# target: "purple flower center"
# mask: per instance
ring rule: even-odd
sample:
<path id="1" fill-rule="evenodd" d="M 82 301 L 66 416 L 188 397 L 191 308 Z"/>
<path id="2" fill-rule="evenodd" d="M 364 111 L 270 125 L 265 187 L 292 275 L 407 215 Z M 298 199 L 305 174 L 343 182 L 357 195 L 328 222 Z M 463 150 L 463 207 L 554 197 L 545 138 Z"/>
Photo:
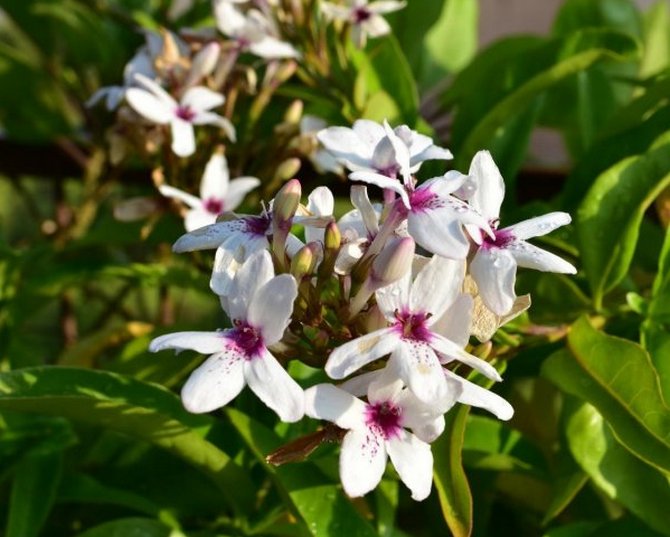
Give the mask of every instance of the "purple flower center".
<path id="1" fill-rule="evenodd" d="M 235 320 L 233 329 L 228 334 L 228 338 L 233 341 L 237 348 L 243 352 L 248 360 L 261 355 L 265 347 L 260 331 L 244 321 Z"/>
<path id="2" fill-rule="evenodd" d="M 358 7 L 353 11 L 352 15 L 352 19 L 354 24 L 359 24 L 368 20 L 372 15 L 370 11 L 365 7 Z"/>
<path id="3" fill-rule="evenodd" d="M 185 121 L 190 122 L 192 121 L 196 114 L 189 106 L 180 106 L 176 109 L 175 113 L 177 117 Z"/>
<path id="4" fill-rule="evenodd" d="M 444 207 L 444 201 L 435 193 L 430 190 L 430 188 L 419 188 L 409 193 L 410 204 L 412 212 L 420 212 L 437 209 L 437 208 Z"/>
<path id="5" fill-rule="evenodd" d="M 504 230 L 494 230 L 495 239 L 493 239 L 487 235 L 483 233 L 483 238 L 482 247 L 486 249 L 497 248 L 504 248 L 516 240 L 515 236 L 511 232 L 507 230 L 503 229 Z"/>
<path id="6" fill-rule="evenodd" d="M 396 323 L 395 328 L 400 334 L 403 339 L 408 339 L 426 342 L 430 342 L 431 338 L 431 332 L 426 323 L 429 315 L 423 312 L 413 313 L 409 311 L 395 312 Z"/>
<path id="7" fill-rule="evenodd" d="M 244 218 L 246 226 L 245 232 L 251 234 L 265 237 L 271 225 L 272 221 L 271 215 L 267 214 L 259 216 L 252 216 Z"/>
<path id="8" fill-rule="evenodd" d="M 204 203 L 204 207 L 206 211 L 212 214 L 217 216 L 223 212 L 224 206 L 223 200 L 215 198 L 208 198 Z"/>
<path id="9" fill-rule="evenodd" d="M 372 404 L 368 404 L 365 413 L 366 424 L 372 428 L 378 428 L 385 439 L 389 439 L 398 436 L 402 427 L 402 409 L 390 402 L 379 402 Z"/>

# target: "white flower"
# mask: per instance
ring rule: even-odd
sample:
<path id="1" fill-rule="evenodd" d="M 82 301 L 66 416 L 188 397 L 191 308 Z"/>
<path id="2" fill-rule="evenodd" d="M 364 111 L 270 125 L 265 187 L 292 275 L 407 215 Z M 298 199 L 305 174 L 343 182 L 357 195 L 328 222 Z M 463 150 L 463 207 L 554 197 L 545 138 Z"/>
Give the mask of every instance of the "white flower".
<path id="1" fill-rule="evenodd" d="M 401 171 L 401 164 L 397 157 L 391 140 L 388 135 L 389 129 L 385 126 L 370 120 L 362 119 L 355 121 L 352 128 L 342 127 L 330 127 L 318 132 L 317 137 L 326 149 L 340 162 L 352 171 L 367 171 L 387 177 L 395 179 Z M 448 160 L 453 158 L 452 152 L 434 145 L 431 138 L 416 132 L 403 125 L 396 128 L 392 131 L 405 147 L 408 153 L 409 165 L 409 172 L 414 173 L 418 170 L 423 162 L 429 160 Z"/>
<path id="2" fill-rule="evenodd" d="M 260 184 L 260 180 L 254 177 L 240 177 L 230 181 L 228 165 L 224 155 L 216 152 L 210 159 L 206 166 L 200 186 L 200 198 L 168 185 L 160 185 L 159 190 L 164 196 L 178 199 L 190 207 L 185 217 L 185 226 L 188 232 L 216 222 L 217 217 L 224 212 L 233 211 L 242 201 L 245 195 Z"/>
<path id="3" fill-rule="evenodd" d="M 244 13 L 237 9 L 230 0 L 214 0 L 214 10 L 217 26 L 223 34 L 236 41 L 240 51 L 248 51 L 257 56 L 267 59 L 298 58 L 301 54 L 291 45 L 278 39 L 278 32 L 272 20 L 257 9 L 251 9 Z"/>
<path id="4" fill-rule="evenodd" d="M 433 178 L 416 187 L 411 173 L 427 158 L 446 158 L 444 150 L 423 142 L 417 147 L 407 143 L 407 135 L 403 140 L 385 121 L 382 127 L 373 122 L 359 123 L 353 126 L 359 131 L 341 128 L 329 129 L 320 133 L 320 138 L 326 147 L 339 147 L 338 151 L 352 169 L 360 168 L 348 176 L 352 180 L 363 181 L 394 192 L 400 196 L 401 202 L 395 206 L 397 222 L 406 218 L 409 233 L 420 246 L 435 254 L 454 259 L 465 259 L 471 244 L 462 226 L 471 225 L 490 231 L 487 221 L 466 203 L 451 194 L 461 187 L 467 177 L 457 172 L 449 172 L 443 177 Z M 363 139 L 365 131 L 375 134 L 377 140 L 378 127 L 386 134 L 375 146 L 371 160 L 364 160 L 360 142 L 356 144 L 355 139 Z M 388 220 L 395 226 L 396 219 L 389 216 Z M 347 147 L 349 152 L 345 159 Z"/>
<path id="5" fill-rule="evenodd" d="M 352 39 L 359 48 L 364 46 L 368 36 L 374 38 L 390 33 L 391 29 L 387 21 L 380 15 L 401 9 L 406 6 L 406 2 L 402 1 L 386 0 L 368 3 L 368 0 L 353 0 L 348 7 L 336 5 L 329 2 L 323 2 L 321 6 L 324 15 L 332 19 L 344 20 L 352 25 Z"/>
<path id="6" fill-rule="evenodd" d="M 331 378 L 342 379 L 369 363 L 390 353 L 386 368 L 396 377 L 401 379 L 420 401 L 437 407 L 447 406 L 452 397 L 441 364 L 455 359 L 473 368 L 492 380 L 501 381 L 498 372 L 488 363 L 466 352 L 458 345 L 437 332 L 433 326 L 459 295 L 465 270 L 464 263 L 434 256 L 417 275 L 413 283 L 409 274 L 393 284 L 376 291 L 377 305 L 390 325 L 350 341 L 332 351 L 324 368 Z"/>
<path id="7" fill-rule="evenodd" d="M 486 219 L 493 230 L 492 236 L 485 236 L 477 230 L 470 230 L 473 237 L 479 246 L 470 266 L 470 272 L 477 285 L 479 293 L 485 305 L 498 315 L 504 315 L 513 308 L 515 297 L 514 287 L 517 266 L 552 272 L 571 274 L 577 273 L 575 267 L 561 258 L 527 242 L 526 239 L 546 234 L 571 222 L 570 214 L 562 212 L 554 212 L 530 219 L 498 230 L 500 207 L 504 198 L 505 186 L 502 177 L 489 152 L 481 151 L 474 156 L 468 175 L 474 179 L 477 188 L 470 200 L 470 205 Z"/>
<path id="8" fill-rule="evenodd" d="M 154 81 L 138 73 L 134 78 L 147 89 L 131 88 L 126 91 L 126 99 L 135 111 L 150 121 L 159 124 L 169 124 L 172 132 L 172 148 L 175 154 L 182 157 L 190 156 L 195 150 L 195 142 L 194 125 L 212 124 L 221 127 L 231 140 L 235 140 L 235 131 L 229 120 L 209 110 L 223 104 L 225 100 L 224 96 L 200 85 L 187 89 L 179 103 Z"/>
<path id="9" fill-rule="evenodd" d="M 169 348 L 178 350 L 189 349 L 211 356 L 192 373 L 182 390 L 182 400 L 187 410 L 196 413 L 209 412 L 227 404 L 248 384 L 254 393 L 284 421 L 293 422 L 301 419 L 304 413 L 303 391 L 269 351 L 267 347 L 277 342 L 282 338 L 291 316 L 293 303 L 297 295 L 297 285 L 292 276 L 285 274 L 275 276 L 269 252 L 262 251 L 251 257 L 238 272 L 233 283 L 234 291 L 228 302 L 228 314 L 234 324 L 233 328 L 214 332 L 182 332 L 164 335 L 152 340 L 150 350 L 154 352 Z"/>
<path id="10" fill-rule="evenodd" d="M 337 174 L 341 174 L 343 170 L 342 166 L 337 160 L 332 153 L 322 148 L 317 148 L 312 150 L 308 157 L 318 172 L 322 173 L 327 172 L 332 172 Z M 311 146 L 318 145 L 317 133 L 328 127 L 326 121 L 320 118 L 306 114 L 301 119 L 299 125 L 299 130 L 301 137 L 307 138 Z"/>
<path id="11" fill-rule="evenodd" d="M 420 501 L 428 497 L 431 491 L 433 459 L 429 444 L 404 428 L 411 428 L 416 433 L 427 425 L 430 426 L 435 417 L 406 390 L 402 390 L 400 382 L 387 385 L 371 384 L 367 394 L 368 402 L 364 402 L 347 392 L 329 384 L 321 384 L 305 390 L 305 413 L 312 418 L 327 420 L 348 431 L 343 439 L 340 455 L 340 476 L 344 490 L 350 497 L 359 497 L 374 489 L 381 480 L 389 456 L 404 484 L 410 489 L 413 499 Z"/>

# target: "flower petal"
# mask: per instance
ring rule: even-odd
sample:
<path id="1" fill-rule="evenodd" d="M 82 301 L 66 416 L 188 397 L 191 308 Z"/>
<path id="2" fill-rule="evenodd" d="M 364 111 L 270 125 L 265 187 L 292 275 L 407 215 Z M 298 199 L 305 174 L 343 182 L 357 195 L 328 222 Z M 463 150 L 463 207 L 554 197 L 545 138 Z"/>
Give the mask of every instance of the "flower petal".
<path id="1" fill-rule="evenodd" d="M 338 387 L 328 384 L 319 384 L 304 391 L 305 405 L 305 414 L 311 418 L 329 421 L 344 429 L 361 428 L 365 426 L 365 418 L 366 404 L 350 393 Z"/>
<path id="2" fill-rule="evenodd" d="M 366 427 L 361 429 L 352 429 L 344 437 L 341 448 L 339 464 L 340 476 L 344 490 L 349 497 L 359 497 L 374 489 L 380 482 L 384 472 L 387 458 L 384 439 Z"/>
<path id="3" fill-rule="evenodd" d="M 389 285 L 377 290 L 375 294 L 377 305 L 388 321 L 393 321 L 395 317 L 395 312 L 405 310 L 409 303 L 409 292 L 411 280 L 411 271 L 407 271 L 403 277 Z"/>
<path id="4" fill-rule="evenodd" d="M 551 272 L 569 274 L 575 274 L 577 271 L 573 265 L 558 256 L 524 241 L 519 242 L 509 246 L 518 246 L 509 250 L 519 266 L 547 272 Z"/>
<path id="5" fill-rule="evenodd" d="M 172 136 L 172 149 L 175 154 L 181 157 L 187 157 L 191 155 L 195 152 L 195 134 L 192 124 L 179 118 L 174 117 L 170 123 Z"/>
<path id="6" fill-rule="evenodd" d="M 351 202 L 358 211 L 361 219 L 363 223 L 366 234 L 359 234 L 359 237 L 364 237 L 367 235 L 376 235 L 379 230 L 379 214 L 369 199 L 366 186 L 361 185 L 352 185 L 350 191 Z M 342 223 L 347 215 L 345 214 L 340 221 L 342 229 L 343 227 Z M 359 230 L 358 226 L 356 229 Z"/>
<path id="7" fill-rule="evenodd" d="M 249 51 L 262 58 L 269 59 L 298 58 L 300 57 L 300 53 L 290 44 L 268 35 L 266 35 L 261 38 L 249 44 Z"/>
<path id="8" fill-rule="evenodd" d="M 367 395 L 370 384 L 378 377 L 379 377 L 383 370 L 376 370 L 360 374 L 338 385 L 338 388 L 347 392 L 356 397 L 362 397 Z"/>
<path id="9" fill-rule="evenodd" d="M 430 326 L 432 331 L 438 333 L 459 346 L 463 349 L 469 341 L 474 301 L 472 295 L 464 293 L 459 295 L 450 307 L 436 320 Z"/>
<path id="10" fill-rule="evenodd" d="M 412 285 L 409 298 L 409 306 L 411 311 L 420 311 L 433 315 L 428 321 L 428 326 L 432 325 L 455 300 L 461 291 L 465 274 L 465 261 L 444 258 L 436 255 L 432 257 L 417 275 Z"/>
<path id="11" fill-rule="evenodd" d="M 460 403 L 484 409 L 492 413 L 499 419 L 506 421 L 512 418 L 514 411 L 513 407 L 504 399 L 496 394 L 461 377 L 446 369 L 443 371 L 447 377 L 461 385 L 461 393 L 457 399 Z"/>
<path id="12" fill-rule="evenodd" d="M 272 345 L 283 337 L 284 332 L 288 325 L 293 309 L 293 304 L 297 296 L 297 285 L 295 280 L 290 274 L 282 274 L 271 279 L 255 292 L 248 307 L 247 319 L 250 324 L 260 329 L 266 345 Z"/>
<path id="13" fill-rule="evenodd" d="M 415 435 L 403 431 L 398 437 L 388 440 L 386 444 L 388 453 L 395 468 L 404 484 L 410 489 L 412 498 L 416 501 L 421 501 L 427 498 L 431 492 L 433 469 L 433 458 L 430 445 L 418 439 Z"/>
<path id="14" fill-rule="evenodd" d="M 233 233 L 243 233 L 245 228 L 245 222 L 242 218 L 236 220 L 219 222 L 182 235 L 174 244 L 172 248 L 174 252 L 179 253 L 207 249 L 217 248 L 227 240 Z"/>
<path id="15" fill-rule="evenodd" d="M 201 112 L 210 110 L 221 105 L 225 102 L 225 98 L 223 95 L 203 86 L 198 86 L 187 89 L 181 100 L 181 106 L 189 108 L 196 112 Z"/>
<path id="16" fill-rule="evenodd" d="M 225 200 L 226 209 L 231 211 L 235 209 L 240 205 L 247 194 L 261 184 L 261 182 L 259 178 L 248 176 L 244 176 L 233 179 L 229 184 L 228 191 Z"/>
<path id="17" fill-rule="evenodd" d="M 408 339 L 402 339 L 397 349 L 390 357 L 388 367 L 402 379 L 416 397 L 425 404 L 436 405 L 448 397 L 448 387 L 442 372 L 442 368 L 434 351 L 427 343 Z"/>
<path id="18" fill-rule="evenodd" d="M 475 255 L 469 269 L 471 274 L 477 285 L 479 294 L 486 306 L 498 315 L 505 315 L 513 306 L 516 295 L 514 291 L 517 263 L 510 251 L 506 249 L 494 248 L 480 248 Z"/>
<path id="19" fill-rule="evenodd" d="M 365 167 L 369 167 L 374 146 L 368 146 L 357 134 L 354 130 L 343 127 L 329 127 L 322 130 L 317 133 L 317 138 L 325 148 L 340 160 L 346 160 Z"/>
<path id="20" fill-rule="evenodd" d="M 360 181 L 377 186 L 381 188 L 391 190 L 399 194 L 406 207 L 410 207 L 409 199 L 406 190 L 401 182 L 396 179 L 393 179 L 375 172 L 369 171 L 357 171 L 349 174 L 349 179 L 353 181 Z"/>
<path id="21" fill-rule="evenodd" d="M 188 232 L 216 223 L 216 215 L 213 214 L 202 208 L 198 208 L 190 210 L 186 213 L 184 221 L 185 227 Z"/>
<path id="22" fill-rule="evenodd" d="M 146 119 L 158 124 L 165 124 L 170 122 L 174 115 L 173 108 L 162 101 L 148 91 L 138 88 L 129 88 L 125 93 L 126 100 L 135 111 Z"/>
<path id="23" fill-rule="evenodd" d="M 193 195 L 181 190 L 171 186 L 162 184 L 158 188 L 160 193 L 164 196 L 169 198 L 176 199 L 186 204 L 191 208 L 198 208 L 202 207 L 202 203 L 200 199 Z"/>
<path id="24" fill-rule="evenodd" d="M 473 158 L 469 171 L 469 175 L 475 179 L 476 185 L 476 189 L 470 200 L 471 206 L 481 214 L 489 221 L 495 220 L 499 217 L 500 209 L 505 193 L 505 185 L 502 177 L 491 155 L 488 151 L 479 151 Z"/>
<path id="25" fill-rule="evenodd" d="M 366 34 L 373 38 L 382 36 L 390 33 L 391 29 L 390 25 L 384 18 L 380 16 L 372 13 L 368 19 L 361 23 L 361 27 Z"/>
<path id="26" fill-rule="evenodd" d="M 206 165 L 200 185 L 200 198 L 204 201 L 210 198 L 214 198 L 221 201 L 226 200 L 229 183 L 229 172 L 227 160 L 222 153 L 216 152 L 211 157 Z M 228 211 L 234 209 L 225 202 L 224 209 Z"/>
<path id="27" fill-rule="evenodd" d="M 504 230 L 510 232 L 517 240 L 522 240 L 547 234 L 562 226 L 569 224 L 571 221 L 571 217 L 568 213 L 562 212 L 554 212 L 526 220 L 505 228 Z"/>
<path id="28" fill-rule="evenodd" d="M 274 274 L 274 269 L 270 255 L 266 250 L 261 250 L 247 258 L 243 265 L 237 272 L 231 288 L 231 292 L 229 298 L 229 310 L 228 312 L 232 320 L 247 320 L 250 306 L 256 295 L 258 290 L 273 278 Z"/>
<path id="29" fill-rule="evenodd" d="M 333 350 L 329 356 L 325 368 L 327 374 L 333 379 L 342 379 L 370 362 L 390 353 L 396 348 L 399 339 L 391 328 L 385 328 L 365 335 L 348 342 Z"/>
<path id="30" fill-rule="evenodd" d="M 245 361 L 243 356 L 233 345 L 224 351 L 214 354 L 193 372 L 181 390 L 181 396 L 184 406 L 189 412 L 198 413 L 210 412 L 225 405 L 238 395 L 245 385 L 243 366 Z"/>
<path id="31" fill-rule="evenodd" d="M 294 422 L 300 420 L 304 414 L 304 393 L 302 389 L 281 365 L 272 354 L 266 351 L 261 355 L 244 362 L 244 376 L 249 386 L 262 402 L 276 412 L 283 422 Z"/>
<path id="32" fill-rule="evenodd" d="M 450 211 L 429 209 L 420 211 L 410 211 L 407 222 L 409 233 L 420 246 L 433 253 L 451 259 L 464 259 L 468 254 L 470 243 L 464 232 L 462 222 L 453 215 Z"/>
<path id="33" fill-rule="evenodd" d="M 447 363 L 454 359 L 470 367 L 490 379 L 498 382 L 502 380 L 497 370 L 489 363 L 481 359 L 466 352 L 454 343 L 438 334 L 433 334 L 433 339 L 431 344 L 434 349 L 446 358 L 442 363 Z"/>
<path id="34" fill-rule="evenodd" d="M 213 112 L 203 111 L 204 112 L 199 112 L 191 119 L 191 123 L 195 125 L 213 125 L 222 129 L 231 142 L 236 142 L 236 134 L 235 129 L 230 120 Z"/>
<path id="35" fill-rule="evenodd" d="M 370 12 L 377 13 L 379 14 L 392 12 L 403 8 L 408 4 L 404 1 L 386 0 L 382 0 L 368 4 L 368 8 Z"/>
<path id="36" fill-rule="evenodd" d="M 177 107 L 177 103 L 173 97 L 155 81 L 141 73 L 134 73 L 134 80 L 145 88 L 169 109 L 174 111 Z"/>
<path id="37" fill-rule="evenodd" d="M 227 344 L 227 340 L 225 336 L 226 331 L 214 332 L 207 332 L 187 331 L 162 335 L 152 340 L 149 346 L 150 352 L 156 352 L 167 349 L 174 349 L 178 351 L 187 350 L 193 350 L 202 354 L 211 354 L 223 351 Z"/>
<path id="38" fill-rule="evenodd" d="M 358 119 L 353 123 L 352 128 L 353 132 L 359 137 L 360 141 L 364 144 L 365 148 L 364 154 L 368 155 L 368 158 L 371 158 L 372 153 L 377 145 L 385 136 L 385 130 L 383 126 L 374 121 L 366 119 Z"/>

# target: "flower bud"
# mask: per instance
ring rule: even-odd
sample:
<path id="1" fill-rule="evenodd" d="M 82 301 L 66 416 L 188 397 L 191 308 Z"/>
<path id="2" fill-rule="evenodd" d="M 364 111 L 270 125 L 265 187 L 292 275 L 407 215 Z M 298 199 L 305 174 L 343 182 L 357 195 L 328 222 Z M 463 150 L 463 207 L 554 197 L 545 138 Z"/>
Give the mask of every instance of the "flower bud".
<path id="1" fill-rule="evenodd" d="M 275 172 L 275 179 L 283 181 L 295 176 L 299 171 L 301 166 L 301 162 L 299 158 L 293 157 L 287 159 L 280 163 Z"/>
<path id="2" fill-rule="evenodd" d="M 315 267 L 320 248 L 319 244 L 315 242 L 307 244 L 296 253 L 291 261 L 290 272 L 299 283 L 303 278 L 311 275 Z"/>
<path id="3" fill-rule="evenodd" d="M 291 124 L 298 125 L 303 115 L 304 105 L 301 100 L 294 100 L 291 104 L 286 111 L 284 115 L 284 122 Z"/>
<path id="4" fill-rule="evenodd" d="M 390 240 L 380 254 L 373 260 L 370 278 L 372 285 L 376 288 L 380 288 L 390 284 L 396 281 L 405 275 L 411 268 L 415 250 L 415 243 L 413 239 L 409 237 Z"/>
<path id="5" fill-rule="evenodd" d="M 301 196 L 301 182 L 297 179 L 291 179 L 282 187 L 274 198 L 273 209 L 273 223 L 282 224 L 292 219 L 299 205 Z"/>
<path id="6" fill-rule="evenodd" d="M 339 228 L 336 222 L 330 222 L 325 229 L 324 239 L 324 243 L 326 250 L 333 251 L 339 249 L 341 244 L 341 233 Z"/>
<path id="7" fill-rule="evenodd" d="M 187 87 L 197 84 L 202 78 L 208 76 L 215 68 L 221 52 L 221 46 L 215 42 L 211 42 L 203 47 L 194 57 L 192 63 L 185 85 Z"/>

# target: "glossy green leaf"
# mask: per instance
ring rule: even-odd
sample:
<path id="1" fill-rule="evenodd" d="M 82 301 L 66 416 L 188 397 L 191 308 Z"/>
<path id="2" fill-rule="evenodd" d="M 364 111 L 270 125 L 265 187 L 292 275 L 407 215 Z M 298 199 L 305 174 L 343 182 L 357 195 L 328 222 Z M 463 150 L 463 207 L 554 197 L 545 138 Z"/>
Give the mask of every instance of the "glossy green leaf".
<path id="1" fill-rule="evenodd" d="M 170 527 L 157 520 L 145 518 L 126 518 L 103 523 L 79 534 L 75 537 L 173 537 L 173 532 Z M 183 534 L 178 533 L 176 537 Z"/>
<path id="2" fill-rule="evenodd" d="M 568 338 L 570 351 L 566 350 L 559 351 L 546 360 L 541 372 L 564 391 L 592 404 L 606 419 L 618 440 L 627 448 L 644 461 L 670 473 L 670 411 L 661 394 L 659 379 L 648 355 L 642 347 L 631 341 L 607 335 L 592 327 L 586 318 L 582 318 L 572 326 Z"/>
<path id="3" fill-rule="evenodd" d="M 670 527 L 668 523 L 668 505 L 670 505 L 670 483 L 668 475 L 664 475 L 635 457 L 617 442 L 603 418 L 594 407 L 588 404 L 582 404 L 568 416 L 566 432 L 571 452 L 577 461 L 597 486 L 613 499 L 619 501 L 653 528 L 665 535 L 670 535 Z"/>
<path id="4" fill-rule="evenodd" d="M 62 452 L 55 451 L 47 454 L 29 454 L 16 466 L 9 505 L 8 519 L 5 537 L 37 537 L 43 526 L 54 502 L 62 471 L 63 457 Z"/>
<path id="5" fill-rule="evenodd" d="M 467 163 L 478 150 L 487 147 L 497 131 L 533 103 L 543 92 L 564 80 L 581 72 L 598 62 L 606 59 L 621 61 L 629 60 L 635 57 L 638 52 L 637 43 L 628 35 L 610 30 L 586 29 L 574 33 L 566 37 L 549 41 L 531 49 L 532 55 L 527 58 L 521 56 L 515 59 L 519 82 L 512 86 L 507 85 L 488 109 L 481 110 L 482 115 L 475 118 L 462 145 L 457 151 L 459 165 Z M 470 69 L 476 68 L 474 62 Z"/>
<path id="6" fill-rule="evenodd" d="M 641 221 L 647 208 L 666 186 L 670 185 L 670 132 L 658 139 L 654 148 L 644 155 L 628 158 L 601 174 L 587 194 L 576 215 L 576 226 L 582 262 L 591 287 L 596 308 L 601 306 L 603 295 L 621 281 L 627 272 L 635 250 Z"/>
<path id="7" fill-rule="evenodd" d="M 663 0 L 657 0 L 644 15 L 643 50 L 643 54 L 640 69 L 640 76 L 643 78 L 656 74 L 663 69 L 670 67 L 670 6 Z"/>
<path id="8" fill-rule="evenodd" d="M 641 340 L 643 345 L 649 353 L 660 379 L 661 388 L 666 403 L 670 401 L 670 362 L 667 358 L 670 351 L 670 231 L 666 231 L 666 238 L 659 259 L 658 272 L 654 282 L 651 299 L 646 304 L 646 318 L 641 327 Z"/>
<path id="9" fill-rule="evenodd" d="M 371 537 L 376 535 L 375 531 L 353 506 L 343 493 L 339 485 L 335 485 L 319 469 L 309 462 L 288 464 L 277 467 L 272 466 L 265 461 L 265 456 L 281 446 L 281 440 L 274 432 L 240 411 L 227 407 L 226 413 L 250 450 L 264 467 L 271 477 L 293 512 L 303 520 L 310 534 L 319 537 L 323 535 L 344 535 L 354 537 Z"/>
<path id="10" fill-rule="evenodd" d="M 543 534 L 543 537 L 591 537 L 594 529 L 600 525 L 596 522 L 575 522 L 570 524 L 564 525 L 550 530 Z"/>
<path id="11" fill-rule="evenodd" d="M 511 428 L 507 424 L 496 419 L 485 416 L 470 415 L 467 422 L 463 444 L 463 461 L 466 467 L 483 470 L 504 471 L 518 471 L 540 473 L 544 473 L 546 469 L 542 454 L 539 450 L 518 431 Z"/>
<path id="12" fill-rule="evenodd" d="M 387 120 L 392 123 L 403 123 L 414 126 L 418 117 L 419 96 L 410 67 L 397 40 L 391 35 L 371 43 L 364 51 L 356 49 L 351 44 L 350 52 L 359 74 L 356 83 L 359 93 L 367 100 L 382 91 L 393 101 L 395 110 L 389 107 Z M 375 108 L 376 115 L 380 113 L 379 108 Z M 364 108 L 366 103 L 360 103 Z"/>
<path id="13" fill-rule="evenodd" d="M 107 372 L 61 367 L 37 367 L 0 374 L 0 409 L 61 416 L 82 421 L 148 441 L 183 459 L 212 478 L 231 505 L 243 511 L 250 507 L 254 494 L 253 487 L 245 473 L 227 455 L 204 437 L 214 422 L 209 416 L 188 414 L 183 408 L 177 396 L 162 387 Z"/>
<path id="14" fill-rule="evenodd" d="M 467 537 L 471 535 L 473 527 L 473 509 L 472 496 L 466 475 L 463 467 L 462 452 L 464 438 L 470 407 L 466 405 L 459 405 L 445 415 L 446 424 L 444 433 L 431 445 L 434 458 L 434 483 L 438 494 L 443 515 L 454 537 Z"/>
<path id="15" fill-rule="evenodd" d="M 556 16 L 553 27 L 553 33 L 566 35 L 583 28 L 605 27 L 621 31 L 637 37 L 640 33 L 640 17 L 633 0 L 564 0 Z"/>

